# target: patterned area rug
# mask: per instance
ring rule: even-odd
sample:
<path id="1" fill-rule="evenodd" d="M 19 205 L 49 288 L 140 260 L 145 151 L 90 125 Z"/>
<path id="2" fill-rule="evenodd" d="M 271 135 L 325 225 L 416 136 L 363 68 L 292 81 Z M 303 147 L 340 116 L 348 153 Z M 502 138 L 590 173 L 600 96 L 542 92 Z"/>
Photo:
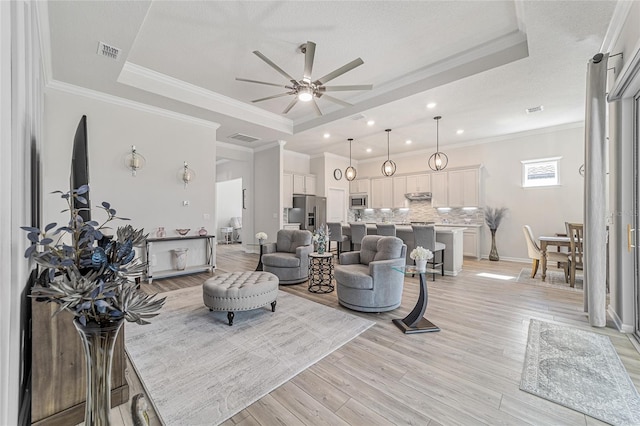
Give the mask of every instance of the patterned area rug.
<path id="1" fill-rule="evenodd" d="M 640 425 L 640 396 L 607 336 L 532 319 L 529 328 L 528 339 L 520 389 L 614 425 Z"/>
<path id="2" fill-rule="evenodd" d="M 530 278 L 531 268 L 523 268 L 517 277 L 516 282 L 526 284 L 550 287 L 582 292 L 583 286 L 583 277 L 582 273 L 576 275 L 576 283 L 574 288 L 570 287 L 569 283 L 565 282 L 564 272 L 560 270 L 547 270 L 547 273 L 545 282 L 542 281 L 540 268 L 534 278 Z"/>
<path id="3" fill-rule="evenodd" d="M 203 304 L 202 287 L 198 286 L 165 293 L 167 300 L 165 306 L 151 324 L 142 326 L 135 325 L 127 326 L 125 347 L 160 418 L 166 425 L 215 425 L 229 418 L 357 336 L 376 323 L 281 291 L 278 295 L 276 310 L 273 314 L 270 307 L 236 313 L 233 326 L 228 326 L 226 312 L 210 312 Z"/>

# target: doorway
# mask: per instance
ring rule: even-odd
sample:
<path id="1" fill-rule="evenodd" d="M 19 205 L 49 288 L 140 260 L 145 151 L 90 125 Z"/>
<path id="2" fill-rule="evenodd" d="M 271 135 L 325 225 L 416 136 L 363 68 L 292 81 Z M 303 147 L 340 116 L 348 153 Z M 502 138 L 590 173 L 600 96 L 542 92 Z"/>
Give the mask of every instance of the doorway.
<path id="1" fill-rule="evenodd" d="M 216 231 L 219 235 L 218 244 L 242 242 L 242 219 L 243 201 L 242 178 L 225 181 L 216 183 Z"/>

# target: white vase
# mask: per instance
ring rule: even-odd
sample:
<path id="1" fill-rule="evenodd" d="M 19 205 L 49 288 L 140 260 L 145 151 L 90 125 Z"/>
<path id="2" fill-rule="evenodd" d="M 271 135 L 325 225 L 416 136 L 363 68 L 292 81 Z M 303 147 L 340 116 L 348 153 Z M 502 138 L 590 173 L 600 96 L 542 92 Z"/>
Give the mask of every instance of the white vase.
<path id="1" fill-rule="evenodd" d="M 425 259 L 416 259 L 415 261 L 417 270 L 423 271 L 426 270 L 427 262 L 427 260 Z"/>
<path id="2" fill-rule="evenodd" d="M 172 250 L 174 254 L 175 260 L 175 266 L 176 270 L 183 270 L 186 268 L 187 256 L 188 248 L 178 248 Z"/>

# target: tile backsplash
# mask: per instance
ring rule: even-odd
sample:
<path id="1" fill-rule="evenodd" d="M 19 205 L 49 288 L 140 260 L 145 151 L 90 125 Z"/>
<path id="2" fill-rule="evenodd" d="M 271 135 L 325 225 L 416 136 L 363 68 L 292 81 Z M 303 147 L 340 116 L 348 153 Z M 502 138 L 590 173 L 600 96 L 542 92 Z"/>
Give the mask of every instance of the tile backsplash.
<path id="1" fill-rule="evenodd" d="M 433 208 L 430 201 L 410 201 L 410 208 L 398 209 L 379 209 L 349 210 L 347 220 L 350 222 L 359 220 L 366 222 L 391 222 L 398 223 L 421 222 L 430 222 L 460 224 L 468 223 L 477 224 L 484 224 L 484 210 L 481 208 Z"/>

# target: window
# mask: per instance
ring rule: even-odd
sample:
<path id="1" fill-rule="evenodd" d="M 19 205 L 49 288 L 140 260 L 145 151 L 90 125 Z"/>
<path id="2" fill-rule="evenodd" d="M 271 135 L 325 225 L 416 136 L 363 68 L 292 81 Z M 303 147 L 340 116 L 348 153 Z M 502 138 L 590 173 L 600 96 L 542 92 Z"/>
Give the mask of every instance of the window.
<path id="1" fill-rule="evenodd" d="M 559 185 L 559 161 L 562 157 L 554 157 L 551 158 L 521 161 L 522 165 L 522 182 L 523 187 L 534 187 Z"/>

